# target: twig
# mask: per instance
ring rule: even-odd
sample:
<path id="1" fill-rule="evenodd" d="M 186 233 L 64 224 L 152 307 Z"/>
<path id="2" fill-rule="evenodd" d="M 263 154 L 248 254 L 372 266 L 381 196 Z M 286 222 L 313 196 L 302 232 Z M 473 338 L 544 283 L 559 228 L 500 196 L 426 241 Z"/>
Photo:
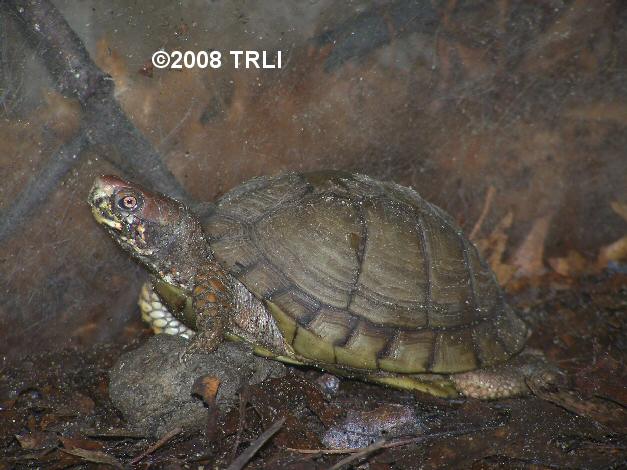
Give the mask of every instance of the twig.
<path id="1" fill-rule="evenodd" d="M 15 19 L 29 41 L 38 52 L 59 92 L 66 96 L 77 98 L 84 112 L 79 133 L 56 153 L 48 158 L 39 174 L 31 179 L 27 186 L 0 215 L 0 240 L 15 232 L 21 223 L 27 220 L 30 213 L 45 201 L 47 196 L 56 189 L 69 170 L 79 163 L 88 144 L 109 147 L 113 145 L 118 151 L 104 151 L 102 156 L 128 176 L 156 190 L 167 193 L 187 204 L 191 204 L 191 198 L 169 170 L 160 156 L 148 141 L 132 123 L 122 110 L 113 95 L 114 83 L 93 61 L 79 38 L 50 0 L 4 0 L 0 4 L 9 13 L 8 17 Z"/>
<path id="2" fill-rule="evenodd" d="M 489 426 L 480 428 L 461 430 L 440 432 L 422 436 L 417 436 L 393 441 L 383 442 L 379 447 L 383 449 L 396 447 L 414 443 L 418 443 L 443 437 L 453 437 L 496 429 L 501 426 Z M 355 448 L 333 449 L 308 449 L 286 448 L 286 450 L 303 454 L 311 454 L 326 455 L 359 453 L 370 447 Z M 373 445 L 378 444 L 382 441 L 379 441 Z"/>
<path id="3" fill-rule="evenodd" d="M 256 453 L 281 427 L 284 423 L 286 418 L 284 417 L 273 423 L 266 431 L 265 431 L 236 459 L 228 466 L 226 470 L 242 470 L 248 462 Z"/>
<path id="4" fill-rule="evenodd" d="M 89 462 L 103 464 L 111 466 L 118 469 L 123 469 L 123 464 L 114 457 L 104 452 L 78 448 L 67 449 L 65 448 L 57 448 L 60 452 L 78 457 L 84 460 Z"/>
<path id="5" fill-rule="evenodd" d="M 47 200 L 49 194 L 75 165 L 81 153 L 88 145 L 87 137 L 80 131 L 71 141 L 59 148 L 55 154 L 51 156 L 41 172 L 32 176 L 18 197 L 6 205 L 4 210 L 0 212 L 0 241 L 7 236 L 23 221 L 27 219 L 27 215 Z"/>
<path id="6" fill-rule="evenodd" d="M 474 240 L 482 226 L 485 219 L 491 207 L 496 191 L 495 187 L 491 185 L 488 189 L 484 202 L 484 204 L 480 215 L 469 235 L 469 240 Z"/>
<path id="7" fill-rule="evenodd" d="M 248 396 L 249 390 L 247 386 L 241 390 L 240 395 L 239 411 L 238 424 L 238 428 L 234 444 L 232 450 L 231 457 L 232 461 L 236 456 L 237 450 L 241 442 L 241 438 L 246 422 L 246 407 L 248 403 Z"/>
<path id="8" fill-rule="evenodd" d="M 314 46 L 322 49 L 329 46 L 331 50 L 325 61 L 325 71 L 333 71 L 349 60 L 363 57 L 384 45 L 388 44 L 393 40 L 415 32 L 426 34 L 433 34 L 439 22 L 437 10 L 433 8 L 430 2 L 408 2 L 404 0 L 398 0 L 393 2 L 388 2 L 384 7 L 375 6 L 360 13 L 340 24 L 334 29 L 323 33 L 312 40 Z"/>
<path id="9" fill-rule="evenodd" d="M 360 460 L 361 459 L 380 449 L 384 448 L 386 441 L 382 439 L 383 440 L 378 441 L 371 445 L 361 449 L 357 452 L 352 453 L 348 456 L 342 459 L 335 464 L 328 470 L 338 470 L 354 461 Z"/>
<path id="10" fill-rule="evenodd" d="M 161 437 L 158 441 L 143 452 L 137 456 L 131 461 L 131 466 L 137 463 L 147 456 L 151 454 L 163 446 L 167 443 L 173 438 L 182 432 L 182 430 L 180 427 L 176 427 Z"/>

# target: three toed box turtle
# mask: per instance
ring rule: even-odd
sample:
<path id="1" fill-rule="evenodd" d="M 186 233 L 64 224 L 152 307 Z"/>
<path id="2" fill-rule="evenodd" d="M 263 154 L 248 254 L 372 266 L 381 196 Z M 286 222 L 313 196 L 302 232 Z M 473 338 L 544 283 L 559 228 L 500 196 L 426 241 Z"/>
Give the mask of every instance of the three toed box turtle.
<path id="1" fill-rule="evenodd" d="M 189 348 L 213 350 L 224 338 L 248 342 L 257 354 L 294 364 L 310 365 L 338 374 L 400 388 L 418 390 L 440 396 L 466 395 L 484 398 L 504 397 L 524 392 L 529 374 L 547 374 L 540 354 L 520 354 L 530 330 L 508 305 L 489 267 L 450 216 L 409 188 L 357 174 L 329 171 L 255 178 L 227 193 L 201 219 L 177 201 L 114 176 L 98 177 L 88 198 L 94 216 L 118 244 L 152 273 L 152 286 L 143 288 L 140 303 L 144 316 L 158 330 L 190 336 L 195 329 Z"/>

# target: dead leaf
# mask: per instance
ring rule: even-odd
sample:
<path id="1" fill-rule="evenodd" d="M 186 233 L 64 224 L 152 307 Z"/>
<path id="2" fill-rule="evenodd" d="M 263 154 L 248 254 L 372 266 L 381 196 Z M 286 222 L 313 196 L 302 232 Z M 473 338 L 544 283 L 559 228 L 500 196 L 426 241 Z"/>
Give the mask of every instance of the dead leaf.
<path id="1" fill-rule="evenodd" d="M 59 439 L 63 445 L 64 449 L 76 449 L 76 448 L 88 450 L 103 450 L 103 445 L 99 442 L 91 439 L 87 439 L 80 437 L 67 437 L 59 436 Z"/>
<path id="2" fill-rule="evenodd" d="M 200 396 L 207 407 L 209 412 L 206 425 L 206 433 L 207 439 L 211 442 L 215 439 L 216 435 L 219 409 L 216 403 L 216 399 L 220 384 L 220 379 L 214 376 L 207 375 L 197 378 L 192 387 L 191 393 Z"/>
<path id="3" fill-rule="evenodd" d="M 514 267 L 503 262 L 503 256 L 507 246 L 508 237 L 507 232 L 512 225 L 513 221 L 513 212 L 509 211 L 495 227 L 487 238 L 481 239 L 476 242 L 477 248 L 486 260 L 496 275 L 498 280 L 502 285 L 507 283 L 515 271 Z"/>
<path id="4" fill-rule="evenodd" d="M 61 452 L 82 458 L 82 459 L 90 462 L 104 464 L 113 466 L 113 467 L 122 469 L 124 465 L 114 457 L 106 453 L 99 451 L 94 451 L 83 449 L 77 448 L 72 449 L 59 449 Z"/>
<path id="5" fill-rule="evenodd" d="M 34 449 L 44 449 L 53 447 L 57 445 L 58 441 L 56 433 L 36 431 L 31 431 L 15 435 L 16 440 L 17 440 L 22 448 L 31 450 Z"/>
<path id="6" fill-rule="evenodd" d="M 548 215 L 536 219 L 526 238 L 516 251 L 512 258 L 512 265 L 516 267 L 516 272 L 519 276 L 526 277 L 533 277 L 543 274 L 545 271 L 543 260 L 545 239 L 548 233 L 552 215 Z"/>
<path id="7" fill-rule="evenodd" d="M 582 274 L 588 270 L 588 262 L 584 257 L 574 250 L 570 250 L 566 257 L 556 258 L 558 257 L 550 258 L 549 257 L 548 262 L 552 269 L 562 276 L 569 277 L 573 277 Z"/>
<path id="8" fill-rule="evenodd" d="M 613 201 L 610 205 L 613 210 L 627 222 L 627 203 L 617 201 Z"/>
<path id="9" fill-rule="evenodd" d="M 193 394 L 200 396 L 207 405 L 214 405 L 220 384 L 220 379 L 214 376 L 205 375 L 198 378 L 194 383 L 191 390 Z"/>
<path id="10" fill-rule="evenodd" d="M 607 267 L 609 263 L 627 259 L 627 235 L 618 240 L 600 249 L 596 264 L 599 269 L 603 269 Z"/>
<path id="11" fill-rule="evenodd" d="M 537 397 L 555 404 L 577 415 L 587 417 L 617 432 L 627 432 L 627 411 L 619 405 L 610 401 L 595 397 L 584 398 L 580 394 L 573 390 L 559 389 L 555 391 L 545 389 L 534 384 L 530 383 L 533 392 Z"/>

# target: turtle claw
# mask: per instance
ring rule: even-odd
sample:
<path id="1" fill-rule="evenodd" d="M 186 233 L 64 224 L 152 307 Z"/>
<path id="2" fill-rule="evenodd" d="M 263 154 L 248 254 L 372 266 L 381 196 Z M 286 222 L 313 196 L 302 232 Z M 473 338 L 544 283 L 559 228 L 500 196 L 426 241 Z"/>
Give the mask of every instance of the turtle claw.
<path id="1" fill-rule="evenodd" d="M 184 351 L 179 352 L 178 356 L 179 364 L 183 365 L 184 364 L 185 364 L 190 354 L 189 353 L 187 350 L 182 350 Z"/>
<path id="2" fill-rule="evenodd" d="M 204 331 L 193 336 L 189 341 L 184 351 L 180 354 L 179 361 L 185 361 L 190 356 L 194 354 L 211 353 L 219 346 L 223 339 L 222 335 L 215 331 Z"/>

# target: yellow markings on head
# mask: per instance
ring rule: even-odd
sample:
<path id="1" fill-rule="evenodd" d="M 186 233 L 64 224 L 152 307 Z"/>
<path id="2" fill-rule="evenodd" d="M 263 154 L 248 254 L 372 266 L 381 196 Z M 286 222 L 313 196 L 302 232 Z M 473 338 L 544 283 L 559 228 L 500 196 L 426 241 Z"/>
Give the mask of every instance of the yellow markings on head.
<path id="1" fill-rule="evenodd" d="M 117 230 L 122 230 L 122 223 L 107 218 L 103 216 L 99 209 L 95 207 L 92 207 L 92 213 L 96 221 L 100 224 L 105 225 Z"/>
<path id="2" fill-rule="evenodd" d="M 145 237 L 145 228 L 142 224 L 138 224 L 136 228 L 137 231 L 142 241 L 143 242 L 145 243 L 146 242 Z"/>

